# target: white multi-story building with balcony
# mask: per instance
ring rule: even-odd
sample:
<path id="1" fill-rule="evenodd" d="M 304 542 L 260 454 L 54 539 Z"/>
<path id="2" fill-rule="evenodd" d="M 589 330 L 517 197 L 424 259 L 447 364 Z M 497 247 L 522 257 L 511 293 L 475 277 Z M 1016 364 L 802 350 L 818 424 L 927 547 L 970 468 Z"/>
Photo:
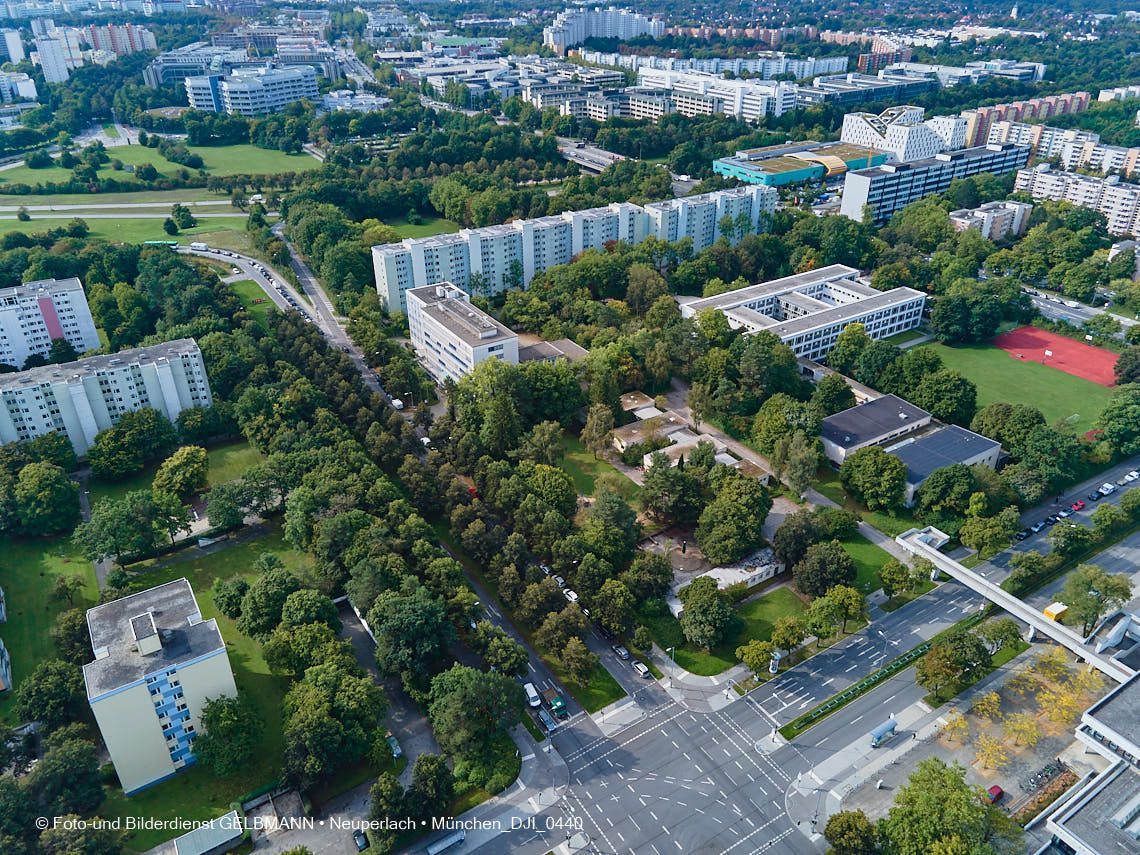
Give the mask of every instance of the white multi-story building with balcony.
<path id="1" fill-rule="evenodd" d="M 0 290 L 0 363 L 20 369 L 30 355 L 48 356 L 53 339 L 65 339 L 80 354 L 101 346 L 80 279 L 74 277 L 62 280 L 51 279 L 32 282 Z"/>
<path id="2" fill-rule="evenodd" d="M 1040 164 L 1034 168 L 1018 170 L 1014 190 L 1027 192 L 1036 199 L 1063 200 L 1080 207 L 1089 208 L 1105 215 L 1109 233 L 1116 235 L 1140 235 L 1140 185 L 1120 181 L 1117 176 L 1102 178 L 1061 171 L 1052 170 L 1048 164 Z"/>
<path id="3" fill-rule="evenodd" d="M 410 338 L 416 352 L 431 374 L 439 381 L 446 379 L 458 380 L 485 359 L 499 359 L 512 364 L 518 364 L 518 337 L 506 327 L 470 303 L 468 294 L 448 281 L 433 285 L 411 289 L 406 294 Z"/>

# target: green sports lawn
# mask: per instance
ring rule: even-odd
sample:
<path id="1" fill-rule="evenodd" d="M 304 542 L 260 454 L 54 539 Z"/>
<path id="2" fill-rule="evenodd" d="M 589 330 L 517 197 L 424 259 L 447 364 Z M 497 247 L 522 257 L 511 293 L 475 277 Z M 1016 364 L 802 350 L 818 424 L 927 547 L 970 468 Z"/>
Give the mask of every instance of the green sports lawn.
<path id="1" fill-rule="evenodd" d="M 222 231 L 244 231 L 248 218 L 243 215 L 201 219 L 195 227 L 181 231 L 175 236 L 168 235 L 163 228 L 163 222 L 169 215 L 169 211 L 157 208 L 154 218 L 136 219 L 85 218 L 83 211 L 77 211 L 66 216 L 54 213 L 49 217 L 42 218 L 33 213 L 30 220 L 0 219 L 0 236 L 13 232 L 32 234 L 64 227 L 74 218 L 84 219 L 88 226 L 90 236 L 116 242 L 135 244 L 150 240 L 176 240 L 184 245 L 205 235 Z M 92 201 L 99 200 L 99 196 L 91 196 Z"/>
<path id="2" fill-rule="evenodd" d="M 931 342 L 930 347 L 941 357 L 945 366 L 959 372 L 977 386 L 978 408 L 996 402 L 1018 403 L 1037 407 L 1044 415 L 1048 424 L 1077 415 L 1076 428 L 1081 432 L 1092 429 L 1112 393 L 1111 389 L 1035 362 L 1026 362 L 1015 359 L 997 347 L 982 345 L 951 347 Z"/>
<path id="3" fill-rule="evenodd" d="M 230 283 L 230 288 L 253 317 L 262 326 L 267 328 L 267 317 L 269 308 L 274 305 L 266 296 L 262 288 L 251 280 L 246 279 Z M 263 302 L 254 302 L 258 300 Z"/>

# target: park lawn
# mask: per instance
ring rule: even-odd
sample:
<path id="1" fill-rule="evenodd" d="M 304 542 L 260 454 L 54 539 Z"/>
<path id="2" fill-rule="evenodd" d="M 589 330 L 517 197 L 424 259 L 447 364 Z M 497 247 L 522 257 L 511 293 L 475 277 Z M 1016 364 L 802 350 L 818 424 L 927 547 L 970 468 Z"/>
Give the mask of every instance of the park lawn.
<path id="1" fill-rule="evenodd" d="M 71 607 L 86 608 L 95 604 L 98 595 L 93 564 L 85 559 L 67 536 L 56 538 L 28 538 L 0 537 L 0 548 L 4 556 L 0 564 L 0 585 L 4 592 L 7 610 L 7 622 L 0 625 L 0 636 L 10 656 L 13 681 L 16 686 L 41 662 L 56 657 L 57 652 L 49 633 L 56 615 L 70 608 L 66 602 L 55 600 L 52 595 L 56 577 L 79 574 L 85 582 L 84 588 Z M 0 722 L 17 725 L 13 709 L 14 691 L 0 693 Z"/>
<path id="2" fill-rule="evenodd" d="M 411 224 L 402 219 L 389 220 L 387 224 L 394 228 L 401 239 L 408 238 L 418 238 L 432 236 L 437 234 L 454 233 L 460 230 L 459 224 L 441 217 L 423 217 L 421 224 Z"/>
<path id="3" fill-rule="evenodd" d="M 819 479 L 815 486 L 817 491 L 838 505 L 854 513 L 868 524 L 887 535 L 894 537 L 916 526 L 916 522 L 911 511 L 903 507 L 892 512 L 870 510 L 849 496 L 840 483 L 838 473 L 829 466 L 823 465 L 817 472 Z"/>
<path id="4" fill-rule="evenodd" d="M 977 404 L 979 408 L 995 402 L 1026 404 L 1040 409 L 1048 424 L 1077 415 L 1078 433 L 1093 428 L 1112 393 L 1111 389 L 1036 362 L 1018 360 L 998 348 L 987 345 L 949 347 L 931 342 L 930 347 L 941 357 L 945 366 L 960 373 L 977 386 Z"/>
<path id="5" fill-rule="evenodd" d="M 696 647 L 685 639 L 679 620 L 667 611 L 659 616 L 637 611 L 637 620 L 649 630 L 658 646 L 668 655 L 669 648 L 676 648 L 672 658 L 678 666 L 698 676 L 715 676 L 739 663 L 735 653 L 736 648 L 754 638 L 769 640 L 775 621 L 780 617 L 799 614 L 806 610 L 804 603 L 787 587 L 779 587 L 743 604 L 736 610 L 742 621 L 742 628 L 736 636 L 709 650 Z"/>
<path id="6" fill-rule="evenodd" d="M 51 229 L 65 227 L 75 218 L 84 219 L 88 226 L 90 236 L 127 244 L 138 244 L 150 240 L 174 240 L 186 245 L 192 240 L 198 240 L 223 230 L 244 232 L 249 216 L 242 214 L 231 216 L 201 219 L 195 227 L 182 230 L 175 236 L 168 235 L 162 227 L 170 212 L 157 208 L 153 218 L 114 219 L 110 218 L 84 218 L 83 212 L 76 212 L 64 217 L 54 212 L 48 217 L 41 218 L 33 213 L 29 221 L 20 221 L 14 218 L 0 220 L 0 237 L 14 231 L 29 234 L 46 232 Z"/>
<path id="7" fill-rule="evenodd" d="M 864 595 L 868 595 L 881 587 L 878 572 L 891 558 L 889 554 L 859 533 L 841 543 L 853 560 L 857 569 L 857 574 L 854 586 Z"/>
<path id="8" fill-rule="evenodd" d="M 621 495 L 636 508 L 640 508 L 641 487 L 629 479 L 604 459 L 596 458 L 582 443 L 578 437 L 564 432 L 562 442 L 565 454 L 560 467 L 572 477 L 576 491 L 581 495 L 594 496 L 596 488 L 596 482 L 599 477 L 608 474 L 612 476 L 606 480 L 616 486 Z"/>
<path id="9" fill-rule="evenodd" d="M 899 347 L 924 336 L 923 332 L 917 329 L 913 329 L 897 333 L 884 340 Z"/>
<path id="10" fill-rule="evenodd" d="M 210 191 L 205 188 L 185 188 L 177 190 L 141 190 L 136 192 L 49 194 L 11 195 L 0 195 L 0 206 L 23 206 L 52 205 L 119 204 L 134 205 L 146 203 L 160 203 L 171 206 L 175 202 L 183 203 L 224 199 L 218 193 Z M 224 206 L 208 206 L 219 211 L 224 211 Z"/>
<path id="11" fill-rule="evenodd" d="M 262 288 L 251 280 L 246 279 L 228 283 L 231 289 L 257 322 L 264 328 L 268 329 L 267 319 L 269 308 L 275 305 L 266 296 Z M 258 300 L 262 302 L 254 302 Z"/>
<path id="12" fill-rule="evenodd" d="M 239 478 L 249 466 L 261 460 L 261 454 L 244 440 L 239 440 L 207 449 L 210 486 Z M 140 472 L 114 483 L 109 483 L 93 480 L 89 482 L 91 504 L 106 500 L 122 500 L 129 491 L 150 489 L 155 475 L 162 461 L 158 460 L 149 464 Z"/>
<path id="13" fill-rule="evenodd" d="M 210 588 L 215 580 L 242 576 L 253 577 L 250 567 L 263 552 L 277 555 L 286 567 L 303 577 L 311 574 L 311 558 L 287 545 L 278 527 L 273 527 L 268 534 L 243 543 L 233 543 L 206 554 L 194 546 L 158 561 L 141 562 L 130 569 L 147 568 L 132 579 L 130 591 L 142 590 L 184 577 L 188 579 L 194 591 L 204 619 L 216 618 L 239 691 L 246 693 L 257 706 L 265 726 L 261 745 L 243 771 L 231 778 L 219 779 L 203 767 L 195 766 L 169 780 L 127 798 L 117 786 L 108 788 L 108 800 L 98 813 L 108 817 L 126 816 L 181 817 L 203 821 L 222 814 L 241 796 L 276 780 L 280 776 L 283 758 L 282 703 L 289 680 L 271 673 L 256 641 L 239 633 L 233 621 L 217 611 Z M 170 838 L 171 832 L 142 830 L 128 838 L 128 845 L 139 852 Z"/>
<path id="14" fill-rule="evenodd" d="M 104 133 L 109 139 L 116 139 L 120 138 L 120 134 L 112 121 L 107 123 L 103 123 L 102 126 Z"/>

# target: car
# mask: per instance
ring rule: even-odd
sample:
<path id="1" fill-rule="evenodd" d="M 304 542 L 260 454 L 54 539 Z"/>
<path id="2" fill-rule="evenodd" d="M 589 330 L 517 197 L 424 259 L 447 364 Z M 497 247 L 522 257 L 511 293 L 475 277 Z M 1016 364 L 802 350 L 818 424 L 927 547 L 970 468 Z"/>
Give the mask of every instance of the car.
<path id="1" fill-rule="evenodd" d="M 350 348 L 347 346 L 342 346 L 341 349 L 346 354 L 350 353 Z"/>
<path id="2" fill-rule="evenodd" d="M 231 268 L 231 272 L 234 274 L 240 274 L 240 269 L 236 267 L 232 267 L 234 268 Z"/>
<path id="3" fill-rule="evenodd" d="M 1071 505 L 1070 509 L 1075 512 L 1078 512 L 1082 510 L 1086 507 L 1086 503 L 1082 500 L 1078 500 Z"/>
<path id="4" fill-rule="evenodd" d="M 1004 797 L 1004 791 L 999 785 L 992 785 L 987 792 L 988 798 L 991 804 L 996 804 Z"/>
<path id="5" fill-rule="evenodd" d="M 564 589 L 566 586 L 566 582 L 564 578 L 559 575 L 552 577 L 560 589 Z"/>
<path id="6" fill-rule="evenodd" d="M 1099 487 L 1099 492 L 1104 496 L 1108 496 L 1116 491 L 1116 485 L 1106 482 Z"/>
<path id="7" fill-rule="evenodd" d="M 1047 524 L 1043 521 L 1039 521 L 1031 526 L 1030 529 L 1032 533 L 1037 533 L 1044 529 Z"/>
<path id="8" fill-rule="evenodd" d="M 1123 477 L 1128 482 L 1132 482 L 1140 479 L 1140 471 L 1136 470 L 1132 470 Z"/>
<path id="9" fill-rule="evenodd" d="M 623 645 L 613 645 L 612 650 L 621 660 L 626 661 L 630 659 L 629 651 Z"/>
<path id="10" fill-rule="evenodd" d="M 1095 502 L 1103 498 L 1103 494 L 1098 491 L 1091 493 L 1086 497 L 1091 501 Z"/>
<path id="11" fill-rule="evenodd" d="M 537 711 L 537 716 L 544 730 L 551 732 L 559 727 L 558 723 L 555 720 L 545 709 L 539 708 Z"/>
<path id="12" fill-rule="evenodd" d="M 403 756 L 402 749 L 396 737 L 389 731 L 386 736 L 385 739 L 391 751 L 393 759 L 397 759 Z"/>
<path id="13" fill-rule="evenodd" d="M 582 613 L 587 619 L 591 619 L 591 613 L 589 609 L 579 603 L 579 607 Z"/>
<path id="14" fill-rule="evenodd" d="M 540 570 L 543 574 L 547 576 L 551 576 L 553 572 L 551 567 L 544 563 L 539 563 L 538 566 Z"/>
<path id="15" fill-rule="evenodd" d="M 360 829 L 356 829 L 353 833 L 352 838 L 358 852 L 363 852 L 369 848 L 369 841 L 364 831 Z"/>
<path id="16" fill-rule="evenodd" d="M 567 588 L 563 590 L 564 597 L 571 603 L 577 603 L 579 598 L 578 594 L 574 590 Z"/>
<path id="17" fill-rule="evenodd" d="M 632 665 L 634 671 L 640 676 L 648 679 L 651 675 L 649 669 L 645 664 L 639 661 L 635 661 Z"/>
<path id="18" fill-rule="evenodd" d="M 1054 526 L 1061 518 L 1055 514 L 1048 517 L 1043 521 L 1049 526 Z"/>
<path id="19" fill-rule="evenodd" d="M 525 696 L 530 707 L 536 708 L 541 706 L 542 701 L 537 689 L 532 682 L 527 682 L 523 684 Z"/>
<path id="20" fill-rule="evenodd" d="M 1059 518 L 1063 519 L 1067 518 L 1074 513 L 1071 509 L 1067 508 L 1060 511 L 1055 515 Z"/>
<path id="21" fill-rule="evenodd" d="M 1029 529 L 1024 529 L 1016 533 L 1015 540 L 1020 542 L 1024 540 L 1028 537 L 1030 533 Z"/>

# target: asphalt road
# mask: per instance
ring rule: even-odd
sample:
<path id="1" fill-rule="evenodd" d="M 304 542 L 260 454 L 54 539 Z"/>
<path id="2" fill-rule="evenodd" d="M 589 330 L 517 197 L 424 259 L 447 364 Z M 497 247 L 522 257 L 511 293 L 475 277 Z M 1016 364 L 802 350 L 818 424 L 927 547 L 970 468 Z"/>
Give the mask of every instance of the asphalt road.
<path id="1" fill-rule="evenodd" d="M 1116 313 L 1078 303 L 1074 306 L 1067 305 L 1059 300 L 1067 300 L 1071 303 L 1078 302 L 1062 298 L 1055 298 L 1051 299 L 1041 296 L 1031 296 L 1031 300 L 1035 308 L 1045 317 L 1052 320 L 1062 320 L 1075 325 L 1082 325 L 1097 315 L 1108 314 L 1121 323 L 1124 328 L 1134 325 L 1138 321 Z M 1120 333 L 1115 336 L 1121 339 L 1124 334 Z"/>

